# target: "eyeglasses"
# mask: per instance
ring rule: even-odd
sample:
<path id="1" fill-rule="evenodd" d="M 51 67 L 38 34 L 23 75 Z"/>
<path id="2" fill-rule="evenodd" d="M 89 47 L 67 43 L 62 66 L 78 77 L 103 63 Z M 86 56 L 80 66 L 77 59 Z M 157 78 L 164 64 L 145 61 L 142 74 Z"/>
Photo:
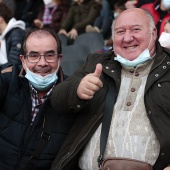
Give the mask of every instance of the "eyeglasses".
<path id="1" fill-rule="evenodd" d="M 38 53 L 34 53 L 32 54 L 24 55 L 27 59 L 29 63 L 38 63 L 40 60 L 42 56 L 43 56 L 46 62 L 51 63 L 56 62 L 58 57 L 62 54 L 49 53 L 43 54 L 42 55 Z"/>

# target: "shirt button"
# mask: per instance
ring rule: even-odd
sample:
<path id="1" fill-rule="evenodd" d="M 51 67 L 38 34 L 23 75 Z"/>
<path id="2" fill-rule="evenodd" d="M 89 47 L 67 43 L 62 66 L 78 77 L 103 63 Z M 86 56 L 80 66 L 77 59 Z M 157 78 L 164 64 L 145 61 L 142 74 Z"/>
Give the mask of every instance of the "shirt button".
<path id="1" fill-rule="evenodd" d="M 155 77 L 158 77 L 159 75 L 160 74 L 155 74 Z"/>
<path id="2" fill-rule="evenodd" d="M 163 69 L 166 69 L 166 66 L 163 66 Z"/>
<path id="3" fill-rule="evenodd" d="M 77 105 L 77 108 L 81 108 L 81 105 Z"/>
<path id="4" fill-rule="evenodd" d="M 135 88 L 131 88 L 131 92 L 134 92 L 135 90 Z"/>
<path id="5" fill-rule="evenodd" d="M 170 62 L 167 62 L 168 65 L 170 65 Z"/>
<path id="6" fill-rule="evenodd" d="M 131 104 L 131 102 L 127 102 L 127 106 L 130 106 Z"/>
<path id="7" fill-rule="evenodd" d="M 133 73 L 134 73 L 134 70 L 131 70 L 128 72 Z"/>
<path id="8" fill-rule="evenodd" d="M 159 89 L 161 86 L 161 84 L 158 84 Z"/>
<path id="9" fill-rule="evenodd" d="M 108 65 L 106 68 L 107 69 L 109 69 Z"/>
<path id="10" fill-rule="evenodd" d="M 139 73 L 137 72 L 135 72 L 135 76 L 139 76 Z"/>

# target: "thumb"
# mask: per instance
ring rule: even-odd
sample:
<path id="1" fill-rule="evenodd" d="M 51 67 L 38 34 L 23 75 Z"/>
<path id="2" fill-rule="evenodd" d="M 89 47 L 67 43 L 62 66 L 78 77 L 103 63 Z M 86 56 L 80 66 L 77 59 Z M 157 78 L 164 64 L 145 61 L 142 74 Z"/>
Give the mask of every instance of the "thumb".
<path id="1" fill-rule="evenodd" d="M 93 74 L 95 76 L 99 78 L 102 72 L 102 66 L 99 62 L 96 66 L 96 68 Z"/>

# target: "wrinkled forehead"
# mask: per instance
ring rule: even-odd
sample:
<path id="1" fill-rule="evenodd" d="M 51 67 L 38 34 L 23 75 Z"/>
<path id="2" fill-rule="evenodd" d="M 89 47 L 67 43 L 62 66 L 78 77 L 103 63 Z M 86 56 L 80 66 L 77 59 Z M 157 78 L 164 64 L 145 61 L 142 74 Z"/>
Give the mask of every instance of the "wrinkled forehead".
<path id="1" fill-rule="evenodd" d="M 137 25 L 141 27 L 145 27 L 149 26 L 150 23 L 146 13 L 142 10 L 136 9 L 130 9 L 128 10 L 127 10 L 121 13 L 116 20 L 114 26 L 114 30 L 121 27 L 128 27 L 132 26 Z"/>

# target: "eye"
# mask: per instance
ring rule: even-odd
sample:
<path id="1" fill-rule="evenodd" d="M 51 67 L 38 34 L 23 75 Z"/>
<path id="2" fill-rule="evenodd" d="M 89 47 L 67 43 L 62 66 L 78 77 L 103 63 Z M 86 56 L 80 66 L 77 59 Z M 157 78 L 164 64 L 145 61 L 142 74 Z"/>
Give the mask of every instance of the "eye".
<path id="1" fill-rule="evenodd" d="M 118 30 L 117 32 L 116 30 L 116 34 L 122 34 L 126 31 L 122 30 Z"/>
<path id="2" fill-rule="evenodd" d="M 142 29 L 139 28 L 135 28 L 131 30 L 134 32 L 138 32 Z"/>
<path id="3" fill-rule="evenodd" d="M 33 53 L 28 55 L 30 59 L 31 58 L 34 59 L 39 58 L 39 54 L 37 53 Z"/>
<path id="4" fill-rule="evenodd" d="M 50 60 L 54 60 L 56 55 L 55 53 L 46 53 L 45 55 L 46 59 L 50 61 Z"/>
<path id="5" fill-rule="evenodd" d="M 55 53 L 48 53 L 47 52 L 46 57 L 54 57 Z"/>

